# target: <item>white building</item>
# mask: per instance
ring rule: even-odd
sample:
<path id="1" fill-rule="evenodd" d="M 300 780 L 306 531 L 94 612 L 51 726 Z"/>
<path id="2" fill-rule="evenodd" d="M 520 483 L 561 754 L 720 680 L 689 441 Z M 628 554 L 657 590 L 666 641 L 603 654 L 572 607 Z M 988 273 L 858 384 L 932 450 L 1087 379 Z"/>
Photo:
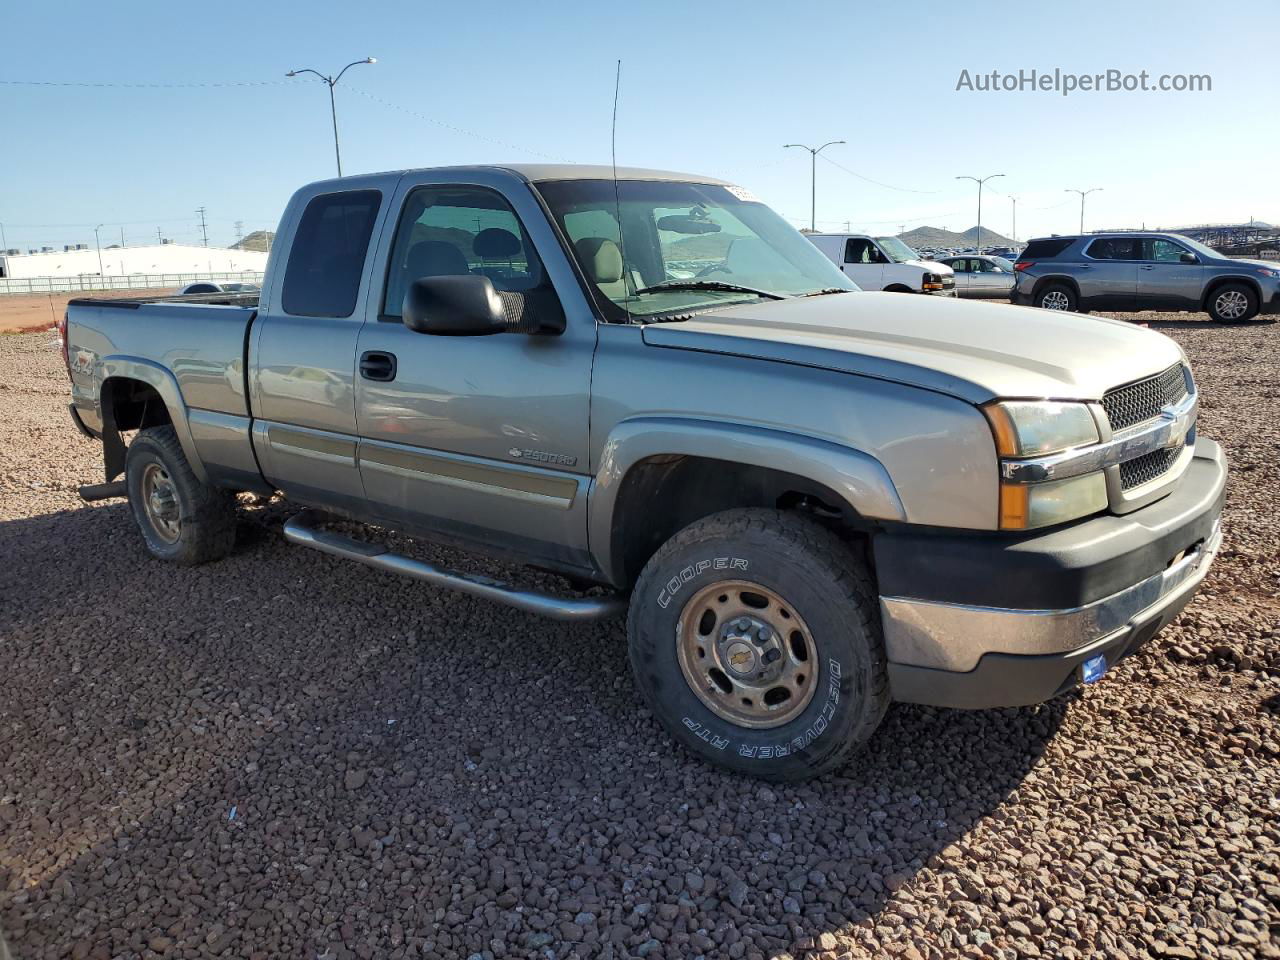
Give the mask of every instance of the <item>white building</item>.
<path id="1" fill-rule="evenodd" d="M 135 246 L 102 248 L 101 255 L 94 247 L 30 253 L 0 251 L 0 278 L 22 279 L 31 278 L 72 278 L 142 276 L 227 274 L 245 272 L 262 273 L 269 255 L 265 252 L 167 243 Z"/>

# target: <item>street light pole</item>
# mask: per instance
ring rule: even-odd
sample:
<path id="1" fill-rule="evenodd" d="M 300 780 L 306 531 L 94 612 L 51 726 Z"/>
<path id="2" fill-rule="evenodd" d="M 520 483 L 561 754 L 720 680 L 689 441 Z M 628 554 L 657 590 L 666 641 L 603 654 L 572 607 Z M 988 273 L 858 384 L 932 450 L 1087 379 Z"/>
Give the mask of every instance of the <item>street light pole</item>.
<path id="1" fill-rule="evenodd" d="M 847 143 L 842 140 L 826 142 L 817 148 L 813 148 L 803 144 L 785 144 L 784 148 L 798 147 L 811 152 L 811 232 L 816 232 L 816 156 L 823 150 L 829 146 Z"/>
<path id="2" fill-rule="evenodd" d="M 338 125 L 336 115 L 336 102 L 334 89 L 347 70 L 354 66 L 361 64 L 376 64 L 376 58 L 368 57 L 364 59 L 352 62 L 345 67 L 335 76 L 327 76 L 311 68 L 289 71 L 285 76 L 292 77 L 305 73 L 312 73 L 325 82 L 329 89 L 334 140 L 335 155 L 338 177 L 342 177 Z"/>
<path id="3" fill-rule="evenodd" d="M 95 245 L 97 249 L 97 253 L 99 264 L 99 277 L 103 277 L 103 265 L 100 242 L 99 232 L 103 224 L 99 224 L 94 228 L 95 238 Z"/>
<path id="4" fill-rule="evenodd" d="M 1084 220 L 1085 198 L 1089 193 L 1100 191 L 1104 188 L 1091 188 L 1087 190 L 1081 190 L 1070 188 L 1066 188 L 1063 192 L 1076 192 L 1080 197 L 1080 220 L 1079 233 L 1084 234 Z"/>
<path id="5" fill-rule="evenodd" d="M 1004 174 L 994 174 L 981 178 L 970 176 L 957 176 L 956 179 L 973 180 L 978 186 L 977 234 L 976 241 L 976 253 L 982 254 L 981 243 L 981 213 L 982 191 L 983 184 L 988 180 L 1005 176 Z"/>
<path id="6" fill-rule="evenodd" d="M 1016 244 L 1017 240 L 1016 217 L 1016 206 L 1018 198 L 1014 196 L 1010 195 L 1010 198 L 1012 202 L 1012 234 L 1011 238 Z"/>

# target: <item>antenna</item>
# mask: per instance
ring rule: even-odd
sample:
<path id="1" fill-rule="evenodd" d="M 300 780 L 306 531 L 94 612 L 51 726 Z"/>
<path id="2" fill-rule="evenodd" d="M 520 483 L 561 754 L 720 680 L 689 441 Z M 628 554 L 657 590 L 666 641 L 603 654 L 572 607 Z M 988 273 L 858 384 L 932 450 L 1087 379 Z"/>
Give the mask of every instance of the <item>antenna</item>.
<path id="1" fill-rule="evenodd" d="M 627 322 L 631 322 L 629 307 L 629 294 L 627 288 L 629 273 L 625 253 L 625 244 L 620 199 L 620 193 L 617 175 L 616 152 L 616 134 L 617 112 L 620 88 L 621 58 L 616 61 L 615 88 L 611 128 L 611 165 L 615 199 L 615 212 L 619 233 L 619 248 L 623 271 L 623 307 Z"/>

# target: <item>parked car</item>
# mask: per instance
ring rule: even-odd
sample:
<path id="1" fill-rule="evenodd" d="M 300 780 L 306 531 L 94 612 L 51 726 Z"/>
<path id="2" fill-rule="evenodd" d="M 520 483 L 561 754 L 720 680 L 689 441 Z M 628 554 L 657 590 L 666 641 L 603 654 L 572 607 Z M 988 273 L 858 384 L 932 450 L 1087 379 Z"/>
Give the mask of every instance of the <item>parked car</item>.
<path id="1" fill-rule="evenodd" d="M 1218 322 L 1245 322 L 1260 313 L 1280 313 L 1280 265 L 1261 260 L 1231 259 L 1188 237 L 1166 233 L 1115 233 L 1033 239 L 1021 253 L 1014 267 L 1018 278 L 1009 298 L 1015 303 L 1059 310 L 1083 310 L 1136 311 L 1145 310 L 1206 312 Z"/>
<path id="2" fill-rule="evenodd" d="M 1195 429 L 1199 394 L 1179 345 L 1149 329 L 998 305 L 862 292 L 809 242 L 741 187 L 704 177 L 600 166 L 452 167 L 354 176 L 306 185 L 288 202 L 257 303 L 221 306 L 164 300 L 71 300 L 62 329 L 75 424 L 102 443 L 106 482 L 80 488 L 85 500 L 125 497 L 147 551 L 160 560 L 192 565 L 225 557 L 236 542 L 236 491 L 282 495 L 300 508 L 283 526 L 289 542 L 530 612 L 578 621 L 626 615 L 631 672 L 648 706 L 674 739 L 712 764 L 788 781 L 839 767 L 874 732 L 891 700 L 964 708 L 1030 705 L 1094 680 L 1164 627 L 1191 598 L 1218 548 L 1226 466 L 1220 447 Z M 325 522 L 330 513 L 562 573 L 562 593 L 440 568 Z M 669 265 L 709 259 L 697 277 L 676 276 Z M 537 668 L 537 656 L 512 640 L 522 670 Z M 516 638 L 529 627 L 513 614 L 503 633 Z M 447 658 L 461 636 L 432 653 Z"/>
<path id="3" fill-rule="evenodd" d="M 255 293 L 260 291 L 259 285 L 247 282 L 229 282 L 195 281 L 184 286 L 177 291 L 177 295 L 182 296 L 205 294 L 230 293 Z"/>
<path id="4" fill-rule="evenodd" d="M 876 291 L 925 293 L 940 296 L 954 296 L 955 279 L 952 271 L 940 263 L 924 260 L 900 239 L 892 236 L 874 237 L 858 234 L 806 234 L 807 238 L 863 290 Z"/>
<path id="5" fill-rule="evenodd" d="M 939 262 L 954 270 L 956 294 L 961 297 L 972 298 L 995 297 L 1008 299 L 1015 281 L 1014 263 L 1002 257 L 970 255 L 966 256 L 942 258 Z"/>

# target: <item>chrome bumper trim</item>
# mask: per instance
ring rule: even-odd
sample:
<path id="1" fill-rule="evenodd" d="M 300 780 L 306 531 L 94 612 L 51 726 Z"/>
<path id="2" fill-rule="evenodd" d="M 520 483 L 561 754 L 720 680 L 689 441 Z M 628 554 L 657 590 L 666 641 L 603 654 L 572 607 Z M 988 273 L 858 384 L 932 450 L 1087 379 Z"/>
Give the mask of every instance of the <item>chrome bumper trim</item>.
<path id="1" fill-rule="evenodd" d="M 1110 440 L 1091 446 L 1077 448 L 1033 459 L 1005 460 L 1001 463 L 1002 476 L 1006 481 L 1018 483 L 1033 483 L 1072 477 L 1101 470 L 1162 449 L 1182 445 L 1196 420 L 1198 409 L 1198 395 L 1190 393 L 1177 404 L 1163 408 L 1159 417 L 1118 432 Z"/>
<path id="2" fill-rule="evenodd" d="M 987 653 L 1039 655 L 1072 651 L 1122 630 L 1135 618 L 1173 604 L 1198 586 L 1220 547 L 1222 535 L 1219 520 L 1206 540 L 1160 572 L 1120 592 L 1078 608 L 1054 610 L 1029 610 L 961 605 L 899 597 L 881 597 L 881 613 L 889 662 L 960 672 L 971 671 Z"/>

